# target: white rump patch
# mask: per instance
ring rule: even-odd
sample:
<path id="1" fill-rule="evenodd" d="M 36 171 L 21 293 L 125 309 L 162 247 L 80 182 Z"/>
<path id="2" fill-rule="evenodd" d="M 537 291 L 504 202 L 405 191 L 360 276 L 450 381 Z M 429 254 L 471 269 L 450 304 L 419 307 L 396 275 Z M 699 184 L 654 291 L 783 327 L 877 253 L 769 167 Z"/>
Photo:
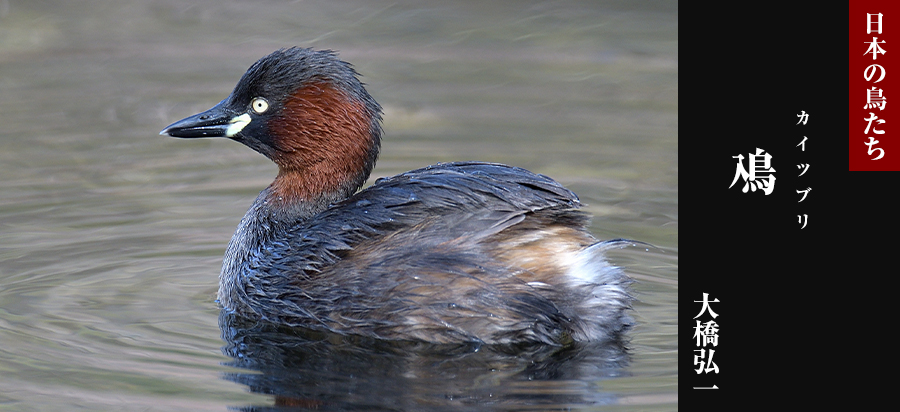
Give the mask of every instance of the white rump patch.
<path id="1" fill-rule="evenodd" d="M 620 274 L 620 269 L 609 264 L 605 259 L 604 252 L 615 247 L 620 246 L 617 242 L 612 243 L 604 242 L 600 242 L 574 253 L 569 253 L 564 256 L 559 257 L 565 262 L 569 268 L 566 274 L 567 278 L 575 285 L 598 284 L 602 284 L 612 279 L 616 279 Z"/>

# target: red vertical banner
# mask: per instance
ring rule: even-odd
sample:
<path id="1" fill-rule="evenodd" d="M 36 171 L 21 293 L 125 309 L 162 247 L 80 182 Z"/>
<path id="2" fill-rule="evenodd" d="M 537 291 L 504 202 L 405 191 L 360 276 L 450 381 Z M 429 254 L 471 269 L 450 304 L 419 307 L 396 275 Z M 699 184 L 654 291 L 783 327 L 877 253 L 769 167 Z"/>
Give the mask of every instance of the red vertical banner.
<path id="1" fill-rule="evenodd" d="M 849 10 L 849 171 L 900 171 L 900 85 L 900 71 L 900 26 L 900 11 L 894 12 L 898 7 L 887 1 L 851 1 Z M 896 102 L 888 105 L 888 99 Z"/>

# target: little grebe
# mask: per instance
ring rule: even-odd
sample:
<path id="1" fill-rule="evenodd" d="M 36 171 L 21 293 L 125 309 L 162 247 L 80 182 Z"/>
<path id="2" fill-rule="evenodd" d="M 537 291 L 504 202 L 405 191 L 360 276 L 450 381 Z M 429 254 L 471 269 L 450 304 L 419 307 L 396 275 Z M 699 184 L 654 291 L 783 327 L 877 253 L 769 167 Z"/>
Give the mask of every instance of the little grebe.
<path id="1" fill-rule="evenodd" d="M 338 59 L 334 52 L 291 47 L 274 52 L 251 65 L 231 94 L 213 108 L 170 125 L 160 133 L 179 138 L 226 137 L 244 144 L 274 161 L 280 169 L 274 182 L 262 191 L 241 221 L 228 246 L 220 276 L 218 300 L 225 310 L 275 323 L 385 339 L 451 343 L 468 342 L 496 344 L 539 342 L 551 344 L 619 338 L 632 324 L 625 311 L 630 308 L 629 278 L 605 261 L 603 251 L 628 243 L 622 239 L 600 242 L 586 230 L 588 215 L 574 210 L 581 206 L 576 195 L 550 178 L 519 168 L 494 163 L 460 162 L 439 164 L 381 179 L 359 193 L 375 164 L 382 134 L 380 105 L 368 94 L 351 65 Z"/>

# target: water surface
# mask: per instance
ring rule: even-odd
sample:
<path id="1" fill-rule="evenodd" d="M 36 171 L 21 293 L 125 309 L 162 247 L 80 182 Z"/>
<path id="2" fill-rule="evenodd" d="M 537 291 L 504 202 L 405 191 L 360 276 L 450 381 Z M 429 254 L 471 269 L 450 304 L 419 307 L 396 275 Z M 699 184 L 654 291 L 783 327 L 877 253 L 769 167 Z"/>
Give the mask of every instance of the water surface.
<path id="1" fill-rule="evenodd" d="M 324 410 L 527 409 L 676 410 L 677 229 L 677 4 L 673 2 L 480 2 L 174 1 L 0 1 L 0 305 L 0 405 L 7 410 L 186 410 L 264 409 L 278 405 Z M 441 161 L 478 160 L 508 163 L 552 176 L 576 192 L 594 217 L 591 229 L 598 238 L 633 238 L 657 247 L 624 249 L 610 257 L 636 279 L 635 327 L 628 347 L 581 345 L 559 351 L 546 348 L 453 348 L 413 347 L 288 333 L 222 321 L 214 300 L 222 254 L 234 228 L 258 192 L 274 178 L 275 166 L 239 144 L 223 140 L 178 140 L 157 135 L 169 123 L 209 107 L 226 96 L 249 64 L 273 50 L 293 45 L 335 49 L 361 72 L 371 94 L 385 107 L 385 141 L 372 180 Z"/>

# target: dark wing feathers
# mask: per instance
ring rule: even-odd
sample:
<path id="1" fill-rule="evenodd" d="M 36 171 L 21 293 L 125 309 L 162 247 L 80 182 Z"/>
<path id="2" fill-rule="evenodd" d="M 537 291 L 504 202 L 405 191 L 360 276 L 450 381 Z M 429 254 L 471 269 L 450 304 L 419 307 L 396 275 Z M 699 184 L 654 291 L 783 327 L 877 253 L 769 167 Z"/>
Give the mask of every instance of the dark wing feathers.
<path id="1" fill-rule="evenodd" d="M 486 336 L 471 335 L 471 331 L 496 331 L 491 340 L 518 339 L 551 341 L 559 337 L 561 323 L 565 323 L 550 297 L 539 293 L 517 277 L 514 269 L 496 260 L 478 243 L 526 219 L 526 215 L 540 213 L 548 219 L 580 206 L 577 196 L 551 179 L 519 168 L 489 163 L 467 162 L 440 164 L 377 180 L 374 185 L 272 239 L 281 254 L 262 254 L 257 266 L 278 268 L 264 276 L 249 275 L 246 279 L 251 289 L 272 294 L 256 297 L 262 307 L 280 307 L 270 313 L 284 323 L 314 323 L 334 331 L 353 330 L 373 335 L 403 335 L 424 340 L 486 340 Z M 584 222 L 574 218 L 578 228 Z"/>
<path id="2" fill-rule="evenodd" d="M 326 265 L 334 263 L 334 254 L 350 249 L 360 242 L 374 236 L 393 232 L 437 219 L 448 236 L 452 236 L 492 228 L 496 231 L 522 220 L 522 213 L 545 209 L 572 209 L 581 206 L 575 194 L 546 176 L 535 174 L 524 169 L 497 164 L 472 162 L 456 162 L 439 164 L 378 180 L 370 187 L 292 229 L 285 241 L 293 244 L 290 249 L 304 251 L 303 256 L 282 256 L 282 258 L 323 259 L 320 263 Z M 467 215 L 470 220 L 458 220 Z"/>

